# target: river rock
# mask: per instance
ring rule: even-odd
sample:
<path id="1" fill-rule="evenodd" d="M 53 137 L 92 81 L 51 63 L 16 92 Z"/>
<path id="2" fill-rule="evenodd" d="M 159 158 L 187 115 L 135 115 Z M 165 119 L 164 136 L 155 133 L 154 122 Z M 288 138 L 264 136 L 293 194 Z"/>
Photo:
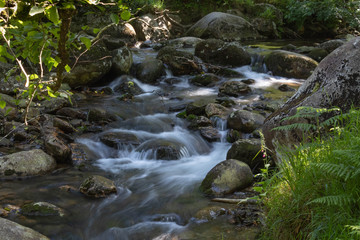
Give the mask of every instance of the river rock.
<path id="1" fill-rule="evenodd" d="M 272 39 L 280 38 L 280 35 L 277 29 L 276 23 L 269 19 L 260 17 L 259 17 L 252 19 L 251 23 L 258 32 L 262 35 Z"/>
<path id="2" fill-rule="evenodd" d="M 40 175 L 48 172 L 53 170 L 56 166 L 56 162 L 55 162 L 54 158 L 47 154 L 43 151 L 39 149 L 33 149 L 35 150 L 25 151 L 19 152 L 1 157 L 0 158 L 0 176 L 29 176 Z"/>
<path id="3" fill-rule="evenodd" d="M 72 133 L 76 131 L 76 129 L 68 122 L 59 118 L 55 117 L 53 120 L 53 126 L 58 128 L 64 132 L 65 133 Z"/>
<path id="4" fill-rule="evenodd" d="M 21 225 L 6 219 L 2 218 L 0 218 L 0 231 L 1 239 L 6 240 L 50 240 L 50 239 L 43 235 L 27 227 L 25 227 Z"/>
<path id="5" fill-rule="evenodd" d="M 182 156 L 181 150 L 184 147 L 183 144 L 173 141 L 162 139 L 152 139 L 154 140 L 149 140 L 141 144 L 135 151 L 140 152 L 148 152 L 150 157 L 159 160 L 177 160 L 181 158 Z"/>
<path id="6" fill-rule="evenodd" d="M 257 173 L 260 169 L 264 167 L 264 162 L 262 156 L 263 154 L 259 151 L 261 151 L 261 140 L 259 139 L 241 139 L 233 143 L 231 147 L 227 153 L 226 159 L 235 159 L 244 162 L 249 165 L 253 172 Z"/>
<path id="7" fill-rule="evenodd" d="M 122 76 L 115 80 L 114 86 L 113 88 L 116 93 L 126 94 L 131 96 L 135 96 L 144 93 L 142 89 L 134 82 L 132 77 L 127 75 L 122 75 Z"/>
<path id="8" fill-rule="evenodd" d="M 112 71 L 114 71 L 114 73 L 118 75 L 125 74 L 129 73 L 131 67 L 133 63 L 133 60 L 132 53 L 129 48 L 128 49 L 125 45 L 124 47 L 114 50 L 113 49 L 112 56 L 113 54 L 112 63 Z"/>
<path id="9" fill-rule="evenodd" d="M 114 121 L 118 118 L 116 116 L 108 112 L 106 109 L 102 108 L 97 108 L 97 107 L 89 110 L 88 115 L 88 120 L 92 122 L 109 122 Z"/>
<path id="10" fill-rule="evenodd" d="M 312 72 L 318 64 L 316 61 L 307 56 L 296 53 L 286 51 L 282 50 L 275 50 L 265 57 L 264 61 L 267 67 L 273 74 L 277 76 L 281 76 L 291 78 L 305 79 L 310 76 Z"/>
<path id="11" fill-rule="evenodd" d="M 195 48 L 195 55 L 200 58 L 204 61 L 208 63 L 217 64 L 234 67 L 239 67 L 245 65 L 249 65 L 251 62 L 251 58 L 250 54 L 246 51 L 242 47 L 239 43 L 235 42 L 228 43 L 218 39 L 208 39 L 197 44 Z"/>
<path id="12" fill-rule="evenodd" d="M 76 109 L 69 107 L 64 107 L 56 111 L 56 115 L 67 117 L 73 119 L 79 119 L 86 120 L 87 116 L 88 115 L 84 112 L 78 109 Z"/>
<path id="13" fill-rule="evenodd" d="M 228 142 L 233 143 L 243 138 L 242 133 L 237 130 L 231 129 L 229 129 L 227 133 L 227 138 L 226 138 Z"/>
<path id="14" fill-rule="evenodd" d="M 128 145 L 132 145 L 136 146 L 140 144 L 140 142 L 136 135 L 130 133 L 122 132 L 107 132 L 109 133 L 105 133 L 101 136 L 100 137 L 100 141 L 104 143 L 106 145 L 110 147 L 116 148 L 120 147 L 118 146 L 124 144 Z"/>
<path id="15" fill-rule="evenodd" d="M 279 145 L 291 146 L 302 141 L 303 137 L 303 132 L 298 130 L 290 131 L 272 131 L 272 129 L 281 125 L 285 125 L 298 122 L 304 122 L 309 123 L 309 119 L 300 118 L 292 121 L 282 121 L 282 119 L 293 115 L 297 112 L 297 108 L 303 106 L 318 108 L 330 108 L 336 106 L 341 108 L 342 112 L 346 112 L 353 105 L 359 108 L 360 96 L 360 64 L 360 37 L 357 37 L 335 50 L 324 59 L 320 63 L 313 73 L 291 98 L 278 110 L 268 117 L 263 127 L 263 131 L 267 147 L 274 155 L 275 158 L 279 154 L 276 150 Z"/>
<path id="16" fill-rule="evenodd" d="M 249 93 L 252 91 L 250 87 L 246 84 L 240 81 L 230 80 L 231 81 L 227 81 L 220 86 L 219 89 L 219 97 L 229 96 L 234 97 L 239 97 Z"/>
<path id="17" fill-rule="evenodd" d="M 191 83 L 198 86 L 209 86 L 207 87 L 214 86 L 219 80 L 220 82 L 220 78 L 214 74 L 210 73 L 204 73 L 206 74 L 201 74 L 194 77 L 190 79 L 190 83 Z"/>
<path id="18" fill-rule="evenodd" d="M 58 163 L 71 163 L 71 150 L 67 143 L 61 138 L 60 138 L 56 132 L 52 132 L 52 133 L 47 134 L 44 141 L 45 145 L 45 149 L 47 153 L 48 153 L 55 158 Z"/>
<path id="19" fill-rule="evenodd" d="M 200 190 L 204 193 L 208 195 L 222 196 L 228 194 L 241 190 L 251 185 L 253 180 L 253 175 L 249 167 L 246 163 L 233 159 L 228 159 L 218 164 L 208 172 L 205 178 L 202 182 L 200 186 Z"/>
<path id="20" fill-rule="evenodd" d="M 105 74 L 109 72 L 112 66 L 112 60 L 111 53 L 108 51 L 103 43 L 99 42 L 90 48 L 91 49 L 81 56 L 81 60 L 67 75 L 66 73 L 62 82 L 67 83 L 71 86 L 69 87 L 75 88 L 81 86 L 86 86 L 97 83 Z"/>
<path id="21" fill-rule="evenodd" d="M 114 24 L 102 31 L 99 37 L 102 37 L 107 48 L 111 51 L 122 47 L 126 45 L 131 46 L 133 46 L 136 42 L 136 32 L 132 25 L 128 23 L 124 23 L 126 24 Z"/>
<path id="22" fill-rule="evenodd" d="M 167 46 L 169 46 L 177 48 L 193 48 L 200 42 L 204 41 L 203 39 L 195 37 L 183 37 L 179 38 L 173 39 L 167 42 Z"/>
<path id="23" fill-rule="evenodd" d="M 319 62 L 329 54 L 330 53 L 326 50 L 321 48 L 316 48 L 312 50 L 306 55 L 308 56 L 315 60 L 315 61 Z"/>
<path id="24" fill-rule="evenodd" d="M 248 111 L 246 110 L 239 110 L 230 114 L 228 118 L 227 123 L 228 128 L 238 130 L 245 133 L 250 133 L 259 128 L 263 125 L 265 118 L 261 115 L 257 113 Z"/>
<path id="25" fill-rule="evenodd" d="M 201 19 L 192 26 L 186 33 L 187 36 L 192 36 L 206 39 L 207 38 L 215 38 L 220 39 L 226 41 L 231 41 L 252 40 L 261 38 L 260 36 L 253 26 L 247 21 L 241 17 L 230 14 L 219 12 L 213 12 L 208 14 Z"/>
<path id="26" fill-rule="evenodd" d="M 339 47 L 343 45 L 346 41 L 338 39 L 333 39 L 335 40 L 331 40 L 324 42 L 319 45 L 319 47 L 325 50 L 329 53 L 330 53 Z"/>
<path id="27" fill-rule="evenodd" d="M 157 59 L 151 58 L 149 58 L 137 65 L 136 73 L 136 77 L 143 82 L 149 84 L 153 84 L 157 83 L 157 80 L 165 73 L 165 69 L 162 61 Z"/>
<path id="28" fill-rule="evenodd" d="M 22 206 L 20 212 L 22 215 L 29 216 L 58 216 L 63 217 L 65 214 L 64 210 L 50 203 L 46 202 L 35 202 L 37 203 L 32 203 L 26 204 Z"/>
<path id="29" fill-rule="evenodd" d="M 97 175 L 93 175 L 85 179 L 82 183 L 79 189 L 82 193 L 90 197 L 99 198 L 106 197 L 111 194 L 115 193 L 116 195 L 117 191 L 117 190 L 115 185 L 113 181 L 102 176 Z"/>
<path id="30" fill-rule="evenodd" d="M 153 40 L 155 41 L 166 40 L 170 38 L 171 34 L 166 21 L 162 18 L 152 14 L 146 14 L 131 22 L 136 32 L 138 40 L 140 41 Z"/>
<path id="31" fill-rule="evenodd" d="M 227 115 L 229 111 L 228 109 L 220 104 L 214 103 L 210 103 L 206 105 L 205 110 L 206 116 L 210 118 L 211 117 L 215 116 L 224 117 L 224 119 Z"/>
<path id="32" fill-rule="evenodd" d="M 197 130 L 202 127 L 208 127 L 212 126 L 212 121 L 206 117 L 204 116 L 199 116 L 191 120 L 191 122 L 188 128 L 193 130 Z"/>
<path id="33" fill-rule="evenodd" d="M 176 75 L 183 75 L 201 72 L 200 67 L 192 54 L 188 52 L 180 51 L 172 47 L 164 47 L 158 52 L 157 59 L 160 59 L 163 63 L 167 64 L 175 76 Z"/>
<path id="34" fill-rule="evenodd" d="M 189 103 L 186 107 L 186 115 L 195 115 L 199 116 L 201 115 L 205 115 L 205 112 L 206 104 L 205 104 L 201 102 L 191 102 L 193 103 Z"/>
<path id="35" fill-rule="evenodd" d="M 211 126 L 206 126 L 208 127 L 201 127 L 199 128 L 200 132 L 200 135 L 205 139 L 210 142 L 212 142 L 219 141 L 221 138 L 221 136 L 218 130 L 215 128 Z"/>

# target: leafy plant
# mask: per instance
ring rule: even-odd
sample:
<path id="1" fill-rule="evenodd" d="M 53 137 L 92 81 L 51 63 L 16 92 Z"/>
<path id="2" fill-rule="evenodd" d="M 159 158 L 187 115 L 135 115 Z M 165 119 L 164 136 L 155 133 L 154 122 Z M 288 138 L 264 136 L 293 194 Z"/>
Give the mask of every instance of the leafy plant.
<path id="1" fill-rule="evenodd" d="M 325 121 L 318 121 L 316 126 L 320 127 L 332 125 L 326 137 L 312 136 L 312 141 L 302 143 L 294 149 L 283 149 L 283 157 L 278 165 L 280 171 L 271 178 L 271 182 L 267 188 L 267 194 L 264 200 L 267 211 L 267 229 L 264 234 L 264 239 L 358 239 L 358 219 L 360 215 L 360 151 L 358 147 L 360 143 L 360 111 L 352 108 L 348 113 L 335 116 Z M 308 107 L 303 116 L 298 113 L 298 117 L 308 117 L 311 112 Z M 313 109 L 318 118 L 320 112 L 324 113 L 329 110 L 324 109 L 320 111 Z M 308 129 L 302 125 L 298 125 L 302 129 Z"/>

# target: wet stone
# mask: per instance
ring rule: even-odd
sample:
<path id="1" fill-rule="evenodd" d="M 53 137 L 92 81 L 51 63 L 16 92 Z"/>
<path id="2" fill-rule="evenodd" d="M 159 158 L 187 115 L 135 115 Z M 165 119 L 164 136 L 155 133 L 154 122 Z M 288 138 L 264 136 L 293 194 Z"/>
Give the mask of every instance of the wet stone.
<path id="1" fill-rule="evenodd" d="M 106 145 L 113 148 L 118 148 L 120 144 L 121 146 L 122 144 L 138 146 L 140 143 L 140 142 L 136 135 L 130 133 L 122 132 L 110 132 L 103 134 L 100 138 L 101 142 L 102 142 Z"/>
<path id="2" fill-rule="evenodd" d="M 37 203 L 33 203 L 27 204 L 21 207 L 20 213 L 23 215 L 28 216 L 58 216 L 62 217 L 65 215 L 64 210 L 63 210 L 56 206 L 52 204 L 45 202 L 35 202 Z"/>
<path id="3" fill-rule="evenodd" d="M 201 136 L 205 138 L 207 141 L 211 142 L 215 142 L 220 140 L 221 138 L 221 136 L 218 130 L 213 127 L 209 126 L 210 127 L 201 127 L 199 128 Z"/>
<path id="4" fill-rule="evenodd" d="M 99 198 L 106 197 L 111 194 L 117 193 L 117 190 L 115 185 L 113 181 L 104 177 L 97 175 L 93 175 L 84 180 L 81 185 L 79 189 L 82 193 L 90 197 Z"/>

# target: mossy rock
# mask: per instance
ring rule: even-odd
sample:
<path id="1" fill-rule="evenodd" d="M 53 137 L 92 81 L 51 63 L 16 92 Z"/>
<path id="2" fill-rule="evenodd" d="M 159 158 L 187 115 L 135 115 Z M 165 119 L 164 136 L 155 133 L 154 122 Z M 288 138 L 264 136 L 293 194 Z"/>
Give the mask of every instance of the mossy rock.
<path id="1" fill-rule="evenodd" d="M 63 210 L 56 206 L 52 204 L 45 202 L 37 202 L 35 203 L 25 204 L 25 205 L 21 207 L 20 213 L 23 215 L 28 216 L 58 216 L 62 217 L 65 215 L 64 210 Z"/>
<path id="2" fill-rule="evenodd" d="M 90 197 L 99 198 L 106 197 L 111 194 L 116 194 L 117 190 L 115 185 L 113 181 L 102 176 L 97 175 L 93 175 L 84 180 L 79 189 L 82 193 Z"/>
<path id="3" fill-rule="evenodd" d="M 229 160 L 222 161 L 209 171 L 205 178 L 202 182 L 200 186 L 200 190 L 204 193 L 208 195 L 221 196 L 232 193 L 236 191 L 239 191 L 251 185 L 253 181 L 253 175 L 250 168 L 246 163 L 233 159 L 227 159 Z"/>

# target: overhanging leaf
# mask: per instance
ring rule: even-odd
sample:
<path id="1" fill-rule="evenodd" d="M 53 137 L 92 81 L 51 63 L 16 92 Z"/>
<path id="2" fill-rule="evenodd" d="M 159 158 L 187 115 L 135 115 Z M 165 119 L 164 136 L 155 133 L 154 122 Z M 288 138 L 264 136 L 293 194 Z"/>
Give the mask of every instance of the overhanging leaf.
<path id="1" fill-rule="evenodd" d="M 81 37 L 80 40 L 86 47 L 88 49 L 90 49 L 91 45 L 91 40 L 90 39 L 85 37 Z"/>
<path id="2" fill-rule="evenodd" d="M 0 0 L 0 8 L 4 8 L 6 4 L 5 0 Z"/>
<path id="3" fill-rule="evenodd" d="M 52 6 L 51 8 L 45 10 L 45 15 L 46 13 L 47 18 L 55 24 L 59 24 L 60 20 L 58 10 L 56 6 Z"/>
<path id="4" fill-rule="evenodd" d="M 66 64 L 65 69 L 67 72 L 70 72 L 71 68 L 68 64 L 67 66 Z"/>
<path id="5" fill-rule="evenodd" d="M 29 15 L 32 16 L 42 13 L 45 11 L 45 8 L 39 6 L 35 6 L 31 8 L 29 12 Z"/>
<path id="6" fill-rule="evenodd" d="M 120 20 L 118 15 L 113 13 L 110 15 L 110 17 L 113 23 L 118 24 Z"/>
<path id="7" fill-rule="evenodd" d="M 2 100 L 0 100 L 0 108 L 3 109 L 6 107 L 6 102 Z"/>
<path id="8" fill-rule="evenodd" d="M 126 10 L 124 10 L 123 12 L 122 10 L 121 17 L 124 21 L 125 21 L 129 20 L 131 16 L 131 15 L 130 11 Z"/>

